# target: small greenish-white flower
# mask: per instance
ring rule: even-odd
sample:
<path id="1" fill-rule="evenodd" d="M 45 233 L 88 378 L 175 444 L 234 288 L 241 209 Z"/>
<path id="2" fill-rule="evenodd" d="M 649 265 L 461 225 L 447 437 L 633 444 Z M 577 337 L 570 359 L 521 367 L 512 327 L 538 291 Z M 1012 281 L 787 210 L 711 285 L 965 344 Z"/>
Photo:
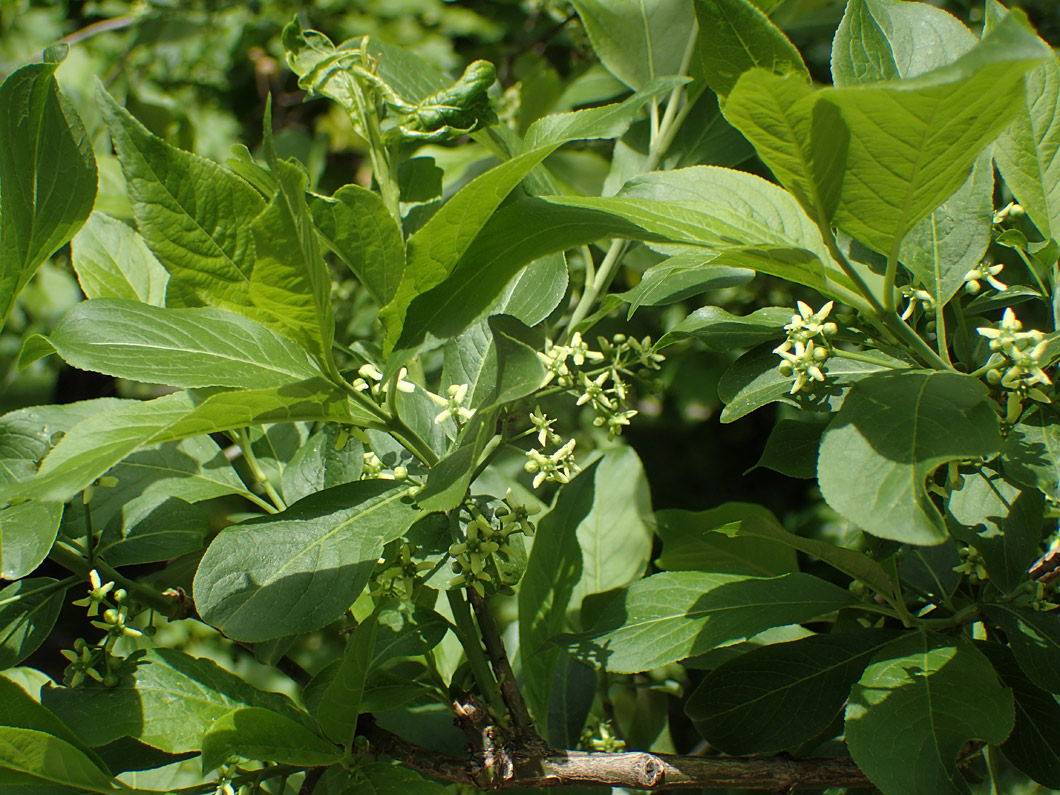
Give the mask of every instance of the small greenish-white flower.
<path id="1" fill-rule="evenodd" d="M 989 346 L 991 351 L 1003 351 L 1007 346 L 1023 342 L 1039 343 L 1045 337 L 1040 331 L 1034 330 L 1023 332 L 1021 323 L 1015 315 L 1014 310 L 1010 307 L 1005 310 L 1001 323 L 998 328 L 980 327 L 976 329 L 977 333 L 990 340 Z"/>
<path id="2" fill-rule="evenodd" d="M 981 288 L 980 281 L 984 280 L 997 291 L 1006 291 L 1008 286 L 996 278 L 1004 268 L 1003 262 L 990 266 L 984 262 L 977 267 L 967 272 L 964 277 L 964 289 L 968 294 L 975 295 Z"/>
<path id="3" fill-rule="evenodd" d="M 535 475 L 532 484 L 534 488 L 538 488 L 545 481 L 564 483 L 568 483 L 573 475 L 578 469 L 573 453 L 576 443 L 575 439 L 571 439 L 553 453 L 547 455 L 537 450 L 529 450 L 525 453 L 528 459 L 523 468 L 528 472 Z"/>
<path id="4" fill-rule="evenodd" d="M 834 301 L 828 301 L 816 312 L 809 305 L 802 301 L 797 301 L 797 312 L 793 315 L 790 323 L 785 325 L 784 329 L 788 332 L 788 340 L 792 345 L 797 341 L 807 342 L 813 337 L 818 335 L 831 336 L 837 330 L 834 323 L 824 323 L 834 305 Z"/>
<path id="5" fill-rule="evenodd" d="M 107 632 L 114 637 L 128 636 L 129 637 L 138 637 L 144 634 L 140 631 L 127 625 L 127 608 L 123 607 L 117 610 L 112 608 L 105 610 L 102 617 L 104 621 L 92 621 L 92 625 Z"/>
<path id="6" fill-rule="evenodd" d="M 114 587 L 115 583 L 112 581 L 103 583 L 97 571 L 94 569 L 89 572 L 90 586 L 87 597 L 72 602 L 73 605 L 87 607 L 87 616 L 92 617 L 98 615 L 99 607 L 104 602 L 108 594 Z"/>
<path id="7" fill-rule="evenodd" d="M 908 303 L 905 309 L 901 315 L 901 320 L 908 320 L 912 315 L 918 303 L 923 305 L 926 311 L 933 308 L 935 303 L 934 297 L 928 292 L 922 289 L 915 288 L 908 286 L 904 286 L 900 288 L 901 294 L 907 299 Z"/>
<path id="8" fill-rule="evenodd" d="M 591 401 L 596 410 L 609 411 L 613 409 L 614 405 L 605 393 L 604 385 L 610 375 L 610 371 L 603 371 L 596 379 L 592 379 L 584 373 L 579 374 L 581 383 L 582 393 L 575 403 L 580 406 Z"/>
<path id="9" fill-rule="evenodd" d="M 549 419 L 542 411 L 539 405 L 535 407 L 535 410 L 528 416 L 537 434 L 539 445 L 543 447 L 548 443 L 556 444 L 560 443 L 561 437 L 550 427 L 557 421 L 554 419 Z"/>
<path id="10" fill-rule="evenodd" d="M 448 398 L 431 393 L 427 393 L 431 400 L 443 409 L 434 419 L 434 424 L 440 424 L 451 417 L 455 419 L 458 424 L 469 419 L 474 415 L 474 411 L 467 408 L 462 405 L 467 395 L 469 387 L 467 383 L 458 385 L 454 384 L 449 386 L 447 390 Z"/>
<path id="11" fill-rule="evenodd" d="M 994 212 L 992 220 L 994 225 L 999 225 L 1009 218 L 1017 218 L 1022 217 L 1025 213 L 1024 207 L 1013 201 L 1000 210 Z"/>
<path id="12" fill-rule="evenodd" d="M 636 358 L 637 362 L 642 368 L 654 370 L 659 370 L 661 362 L 665 361 L 665 356 L 654 351 L 650 335 L 640 340 L 630 337 L 625 341 Z"/>
<path id="13" fill-rule="evenodd" d="M 383 374 L 373 365 L 368 363 L 358 368 L 358 373 L 361 377 L 355 380 L 352 384 L 355 390 L 362 391 L 371 390 L 373 394 L 386 393 L 389 387 L 389 383 L 383 383 Z M 403 367 L 397 372 L 396 387 L 399 392 L 410 393 L 415 390 L 414 384 L 404 380 L 408 369 Z"/>
<path id="14" fill-rule="evenodd" d="M 542 511 L 539 505 L 523 505 L 517 502 L 513 496 L 509 487 L 504 498 L 505 505 L 498 511 L 497 515 L 501 523 L 501 532 L 505 537 L 512 532 L 519 531 L 529 537 L 533 537 L 535 528 L 528 518 Z"/>
<path id="15" fill-rule="evenodd" d="M 792 349 L 783 349 L 783 345 L 773 350 L 783 359 L 777 370 L 786 377 L 794 375 L 795 379 L 789 394 L 795 394 L 812 380 L 822 383 L 825 379 L 824 372 L 821 368 L 829 356 L 828 350 L 822 347 L 816 347 L 814 341 L 805 342 L 797 341 L 793 343 Z"/>
<path id="16" fill-rule="evenodd" d="M 550 340 L 546 339 L 544 352 L 537 352 L 537 356 L 545 366 L 546 374 L 542 386 L 546 385 L 557 377 L 562 385 L 571 373 L 566 362 L 572 351 L 568 346 L 556 345 Z"/>
<path id="17" fill-rule="evenodd" d="M 385 465 L 375 452 L 368 450 L 363 455 L 362 479 L 381 478 L 385 469 Z"/>
<path id="18" fill-rule="evenodd" d="M 570 343 L 567 347 L 568 353 L 574 364 L 580 367 L 584 365 L 586 361 L 595 362 L 601 362 L 604 358 L 604 354 L 600 352 L 590 350 L 587 343 L 583 341 L 580 332 L 575 332 L 571 338 Z"/>

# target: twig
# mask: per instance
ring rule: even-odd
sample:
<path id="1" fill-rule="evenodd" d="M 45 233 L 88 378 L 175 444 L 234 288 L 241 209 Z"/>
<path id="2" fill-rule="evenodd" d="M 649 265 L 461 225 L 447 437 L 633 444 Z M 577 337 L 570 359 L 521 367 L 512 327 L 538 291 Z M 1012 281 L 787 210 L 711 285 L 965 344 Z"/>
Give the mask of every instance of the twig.
<path id="1" fill-rule="evenodd" d="M 480 759 L 465 761 L 419 747 L 374 725 L 369 734 L 371 746 L 378 753 L 397 760 L 425 775 L 482 789 L 501 789 L 598 785 L 656 791 L 665 788 L 694 789 L 763 789 L 776 792 L 799 788 L 846 787 L 866 787 L 872 784 L 850 759 L 845 757 L 795 760 L 781 757 L 763 758 L 696 757 L 639 752 L 623 753 L 552 751 L 545 754 L 514 757 L 514 773 L 508 778 L 491 774 Z"/>

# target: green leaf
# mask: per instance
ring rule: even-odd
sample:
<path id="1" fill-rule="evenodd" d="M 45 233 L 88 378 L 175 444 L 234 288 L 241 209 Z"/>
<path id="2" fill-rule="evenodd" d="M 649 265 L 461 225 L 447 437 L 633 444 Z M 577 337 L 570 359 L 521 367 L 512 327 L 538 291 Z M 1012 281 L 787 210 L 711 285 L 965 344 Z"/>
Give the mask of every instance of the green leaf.
<path id="1" fill-rule="evenodd" d="M 1038 412 L 1013 426 L 1005 440 L 1002 450 L 1002 466 L 1006 475 L 1016 482 L 1026 486 L 1038 488 L 1054 499 L 1060 498 L 1060 423 L 1054 422 L 1042 412 Z"/>
<path id="2" fill-rule="evenodd" d="M 526 152 L 497 166 L 474 179 L 450 198 L 434 216 L 407 241 L 407 262 L 393 299 L 379 312 L 386 331 L 385 352 L 389 352 L 398 340 L 409 336 L 402 329 L 406 312 L 414 299 L 445 280 L 501 203 L 532 169 L 555 149 L 557 145 L 549 145 Z"/>
<path id="3" fill-rule="evenodd" d="M 982 606 L 982 613 L 1003 630 L 1017 662 L 1028 678 L 1038 686 L 1050 692 L 1060 692 L 1060 617 L 1053 613 L 1044 613 L 1008 604 Z"/>
<path id="4" fill-rule="evenodd" d="M 541 386 L 545 377 L 545 368 L 537 353 L 544 348 L 544 334 L 539 330 L 531 329 L 516 319 L 505 315 L 494 315 L 487 320 L 496 350 L 497 364 L 497 380 L 495 390 L 487 401 L 487 405 L 495 405 L 509 402 L 531 394 Z"/>
<path id="5" fill-rule="evenodd" d="M 284 468 L 282 474 L 283 496 L 289 504 L 322 490 L 359 480 L 363 471 L 364 457 L 364 444 L 350 436 L 346 430 L 337 424 L 328 423 L 312 434 L 298 449 Z"/>
<path id="6" fill-rule="evenodd" d="M 148 401 L 130 401 L 75 425 L 52 450 L 42 463 L 36 478 L 27 484 L 0 486 L 0 501 L 17 495 L 59 502 L 68 500 L 139 448 L 184 438 L 235 429 L 260 423 L 323 420 L 364 425 L 371 424 L 372 418 L 350 403 L 345 393 L 322 379 L 310 380 L 267 389 L 217 392 L 196 404 L 187 393 L 175 393 Z"/>
<path id="7" fill-rule="evenodd" d="M 778 339 L 784 335 L 783 326 L 791 321 L 791 309 L 780 307 L 764 307 L 744 316 L 735 316 L 717 306 L 706 306 L 692 312 L 661 338 L 655 347 L 659 349 L 683 339 L 696 338 L 710 351 L 729 351 L 736 348 L 748 348 L 771 339 Z"/>
<path id="8" fill-rule="evenodd" d="M 43 262 L 74 236 L 91 212 L 97 189 L 96 163 L 89 138 L 77 113 L 59 89 L 55 76 L 58 63 L 28 64 L 10 74 L 0 86 L 0 138 L 3 142 L 0 152 L 0 329 L 4 325 L 16 298 Z"/>
<path id="9" fill-rule="evenodd" d="M 82 290 L 88 298 L 122 298 L 156 306 L 164 305 L 169 275 L 148 247 L 142 236 L 127 224 L 97 211 L 91 214 L 85 224 L 71 242 L 71 262 Z"/>
<path id="10" fill-rule="evenodd" d="M 1051 54 L 1029 28 L 1021 15 L 1011 14 L 954 63 L 910 79 L 823 91 L 820 99 L 839 107 L 851 136 L 841 199 L 834 218 L 837 225 L 874 249 L 891 257 L 908 231 L 962 185 L 977 157 L 1017 112 L 1021 99 L 1019 88 L 1023 75 Z M 935 118 L 947 118 L 945 126 L 932 123 Z"/>
<path id="11" fill-rule="evenodd" d="M 698 24 L 697 54 L 699 59 L 699 70 L 703 75 L 708 86 L 721 98 L 727 97 L 741 75 L 752 68 L 760 67 L 779 75 L 795 74 L 808 83 L 810 76 L 800 54 L 781 30 L 773 24 L 765 14 L 746 0 L 696 0 L 695 7 Z"/>
<path id="12" fill-rule="evenodd" d="M 957 18 L 939 8 L 920 2 L 911 3 L 894 0 L 850 0 L 832 42 L 831 70 L 834 85 L 841 87 L 917 76 L 952 63 L 975 46 L 976 38 Z"/>
<path id="13" fill-rule="evenodd" d="M 405 248 L 400 229 L 378 194 L 354 184 L 340 188 L 332 198 L 314 196 L 310 204 L 313 221 L 322 240 L 369 290 L 379 305 L 383 306 L 393 298 L 405 267 Z"/>
<path id="14" fill-rule="evenodd" d="M 1008 649 L 993 643 L 981 643 L 976 646 L 988 657 L 1004 684 L 1012 690 L 1015 703 L 1015 723 L 1011 733 L 1000 749 L 1005 758 L 1018 769 L 1042 785 L 1054 789 L 1060 787 L 1060 706 L 1051 694 L 1035 685 L 1023 672 Z"/>
<path id="15" fill-rule="evenodd" d="M 551 637 L 569 627 L 567 615 L 579 609 L 585 596 L 623 586 L 642 574 L 651 554 L 651 533 L 646 521 L 650 514 L 650 496 L 641 463 L 631 448 L 620 447 L 606 452 L 561 489 L 554 508 L 539 521 L 530 557 L 519 591 L 519 645 L 526 695 L 536 715 L 548 715 L 560 650 L 544 647 Z M 622 483 L 622 490 L 613 490 L 614 483 Z"/>
<path id="16" fill-rule="evenodd" d="M 766 509 L 739 503 L 728 503 L 718 508 L 700 512 L 677 510 L 664 510 L 655 512 L 655 531 L 662 541 L 662 553 L 656 561 L 658 567 L 665 570 L 694 570 L 771 577 L 797 570 L 796 553 L 790 546 L 764 535 L 755 535 L 749 530 L 744 535 L 716 532 L 721 526 L 740 527 L 756 524 L 775 524 L 776 521 Z"/>
<path id="17" fill-rule="evenodd" d="M 281 513 L 243 523 L 222 531 L 210 546 L 199 565 L 194 584 L 195 603 L 202 618 L 237 640 L 258 641 L 315 630 L 338 618 L 359 597 L 386 543 L 402 535 L 422 513 L 407 500 L 407 487 L 390 481 L 368 480 L 334 487 L 299 501 Z"/>
<path id="18" fill-rule="evenodd" d="M 634 673 L 649 670 L 749 638 L 762 630 L 811 620 L 857 603 L 849 592 L 808 574 L 794 573 L 772 578 L 757 578 L 744 575 L 697 572 L 665 572 L 647 577 L 616 593 L 587 632 L 558 640 L 582 660 L 614 673 Z"/>
<path id="19" fill-rule="evenodd" d="M 324 733 L 335 742 L 348 747 L 353 741 L 366 682 L 375 650 L 375 643 L 378 626 L 378 617 L 374 614 L 357 626 L 347 642 L 346 649 L 333 677 L 324 692 L 315 716 Z"/>
<path id="20" fill-rule="evenodd" d="M 255 253 L 251 223 L 265 207 L 260 194 L 248 183 L 212 161 L 178 149 L 155 137 L 101 88 L 97 91 L 103 114 L 124 174 L 140 234 L 171 276 L 166 295 L 168 306 L 217 306 L 243 312 L 250 305 L 249 288 Z"/>
<path id="21" fill-rule="evenodd" d="M 0 676 L 0 726 L 34 730 L 51 735 L 71 745 L 92 761 L 100 771 L 109 775 L 109 771 L 103 761 L 73 732 L 48 709 L 16 683 L 4 676 Z"/>
<path id="22" fill-rule="evenodd" d="M 112 566 L 120 566 L 170 560 L 184 554 L 201 549 L 210 530 L 210 518 L 204 510 L 176 497 L 154 495 L 135 498 L 122 506 L 121 516 L 115 518 L 104 527 L 95 553 L 101 556 Z"/>
<path id="23" fill-rule="evenodd" d="M 86 790 L 96 793 L 108 793 L 115 792 L 111 776 L 102 771 L 76 747 L 57 737 L 37 730 L 0 726 L 0 769 L 6 784 L 37 787 L 43 785 L 60 785 L 73 788 L 80 792 Z"/>
<path id="24" fill-rule="evenodd" d="M 1028 214 L 1045 239 L 1060 238 L 1060 159 L 1056 156 L 1060 150 L 1060 116 L 1056 113 L 1060 96 L 1060 62 L 1054 54 L 1027 74 L 1022 92 L 1016 89 L 1017 111 L 1009 126 L 1003 130 L 996 141 L 993 154 L 1004 181 Z"/>
<path id="25" fill-rule="evenodd" d="M 582 20 L 595 52 L 607 70 L 632 89 L 638 90 L 655 77 L 678 74 L 689 35 L 694 29 L 695 21 L 690 4 L 681 0 L 574 0 L 572 4 Z"/>
<path id="26" fill-rule="evenodd" d="M 337 749 L 300 724 L 280 714 L 261 707 L 241 707 L 218 718 L 202 736 L 202 768 L 204 775 L 225 763 L 230 756 L 239 756 L 246 759 L 299 766 L 324 766 L 338 762 L 342 755 Z"/>
<path id="27" fill-rule="evenodd" d="M 19 579 L 0 590 L 0 670 L 15 666 L 35 651 L 50 634 L 65 600 L 65 589 L 61 588 L 57 580 L 45 577 Z"/>
<path id="28" fill-rule="evenodd" d="M 967 792 L 967 786 L 956 764 L 957 755 L 968 740 L 982 740 L 996 745 L 1004 742 L 1012 728 L 1014 715 L 1012 693 L 1001 685 L 989 662 L 969 641 L 923 632 L 911 633 L 879 652 L 852 690 L 846 713 L 846 743 L 856 764 L 884 793 L 906 793 L 910 795 L 936 795 Z M 906 760 L 904 764 L 895 764 L 896 759 Z"/>
<path id="29" fill-rule="evenodd" d="M 311 719 L 286 696 L 258 690 L 210 660 L 193 657 L 173 649 L 152 649 L 146 653 L 115 687 L 87 684 L 77 688 L 42 688 L 42 702 L 90 746 L 99 747 L 122 737 L 131 737 L 168 753 L 179 753 L 200 750 L 202 736 L 218 719 L 241 707 L 262 707 L 308 727 Z"/>
<path id="30" fill-rule="evenodd" d="M 829 222 L 838 204 L 849 142 L 849 134 L 834 107 L 818 102 L 820 95 L 801 75 L 778 76 L 766 70 L 755 68 L 741 75 L 722 108 L 725 118 L 751 142 L 761 158 L 782 185 L 796 197 L 809 216 L 822 224 Z"/>
<path id="31" fill-rule="evenodd" d="M 31 500 L 0 508 L 0 577 L 11 580 L 20 579 L 36 569 L 49 553 L 57 535 L 63 512 L 62 504 L 40 502 Z"/>
<path id="32" fill-rule="evenodd" d="M 451 790 L 440 783 L 424 778 L 418 773 L 403 765 L 384 762 L 372 762 L 358 768 L 358 780 L 343 791 L 343 795 L 406 795 L 413 792 L 419 795 L 445 795 Z"/>
<path id="33" fill-rule="evenodd" d="M 137 381 L 185 387 L 227 386 L 248 388 L 275 387 L 307 379 L 319 374 L 304 350 L 287 338 L 241 315 L 213 308 L 167 309 L 124 299 L 97 299 L 78 303 L 62 317 L 50 336 L 29 338 L 42 340 L 71 366 Z M 39 357 L 24 354 L 19 362 L 23 368 Z"/>
<path id="34" fill-rule="evenodd" d="M 710 533 L 717 533 L 734 538 L 756 539 L 779 542 L 796 550 L 813 556 L 836 569 L 866 584 L 890 600 L 893 596 L 893 589 L 890 578 L 881 565 L 864 553 L 825 542 L 796 535 L 784 529 L 770 511 L 756 504 L 732 502 L 698 514 L 701 519 L 701 533 L 709 538 Z"/>
<path id="35" fill-rule="evenodd" d="M 255 309 L 254 316 L 302 345 L 326 371 L 334 371 L 331 348 L 334 340 L 335 323 L 331 305 L 331 277 L 320 251 L 316 232 L 305 198 L 307 175 L 296 160 L 280 161 L 272 149 L 271 126 L 267 121 L 265 147 L 271 169 L 278 179 L 279 187 L 266 208 L 251 224 L 256 254 L 249 284 L 249 298 Z"/>
<path id="36" fill-rule="evenodd" d="M 702 736 L 713 746 L 728 754 L 739 755 L 773 753 L 798 746 L 826 730 L 842 709 L 851 687 L 862 674 L 871 657 L 895 638 L 895 633 L 881 630 L 860 630 L 827 635 L 815 635 L 795 641 L 760 647 L 724 663 L 710 672 L 688 697 L 684 709 Z"/>
<path id="37" fill-rule="evenodd" d="M 951 460 L 993 455 L 1001 446 L 998 418 L 989 401 L 986 388 L 979 380 L 963 374 L 932 372 L 905 372 L 873 375 L 856 383 L 825 432 L 820 450 L 818 477 L 823 497 L 840 515 L 876 536 L 913 544 L 932 545 L 942 543 L 948 536 L 943 518 L 926 492 L 925 481 L 936 467 Z"/>
<path id="38" fill-rule="evenodd" d="M 1038 556 L 1043 524 L 1044 496 L 1037 489 L 1021 491 L 998 476 L 984 471 L 963 476 L 963 487 L 950 493 L 947 510 L 957 524 L 950 529 L 954 536 L 975 547 L 981 555 L 991 581 L 1004 593 L 1011 592 L 1028 579 L 1028 570 Z"/>
<path id="39" fill-rule="evenodd" d="M 793 478 L 812 479 L 816 477 L 819 448 L 824 429 L 823 425 L 817 422 L 787 419 L 781 419 L 771 430 L 759 461 L 755 464 L 755 468 L 764 467 Z"/>
<path id="40" fill-rule="evenodd" d="M 627 320 L 640 306 L 657 306 L 670 304 L 702 294 L 706 291 L 745 284 L 754 276 L 754 272 L 745 269 L 711 265 L 715 254 L 692 250 L 672 257 L 646 270 L 635 287 L 618 296 L 630 304 Z"/>
<path id="41" fill-rule="evenodd" d="M 625 132 L 647 103 L 668 93 L 688 80 L 669 78 L 655 78 L 649 81 L 637 92 L 621 102 L 569 112 L 549 115 L 535 121 L 526 131 L 523 142 L 523 149 L 528 151 L 538 147 L 578 140 L 607 139 L 617 138 Z"/>
<path id="42" fill-rule="evenodd" d="M 495 305 L 490 309 L 490 314 L 507 314 L 531 327 L 538 325 L 553 312 L 565 296 L 568 283 L 567 262 L 561 251 L 545 255 L 512 277 Z"/>

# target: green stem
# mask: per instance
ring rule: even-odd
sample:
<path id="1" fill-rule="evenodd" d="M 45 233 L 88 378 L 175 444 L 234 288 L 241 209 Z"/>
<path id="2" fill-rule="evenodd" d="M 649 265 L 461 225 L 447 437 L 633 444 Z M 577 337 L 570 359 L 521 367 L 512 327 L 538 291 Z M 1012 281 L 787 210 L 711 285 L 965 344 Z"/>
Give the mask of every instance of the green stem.
<path id="1" fill-rule="evenodd" d="M 832 350 L 832 355 L 836 357 L 864 363 L 872 365 L 885 367 L 898 370 L 904 369 L 908 369 L 906 365 L 900 364 L 895 364 L 865 355 L 865 354 L 833 347 Z"/>
<path id="2" fill-rule="evenodd" d="M 979 620 L 978 606 L 973 604 L 962 608 L 953 615 L 947 618 L 931 619 L 917 619 L 917 624 L 926 629 L 939 630 L 949 629 L 972 623 Z"/>
<path id="3" fill-rule="evenodd" d="M 255 478 L 262 487 L 275 508 L 274 512 L 282 512 L 287 506 L 282 497 L 278 494 L 258 462 L 252 448 L 252 443 L 245 429 L 238 429 L 231 436 L 242 451 L 243 455 Z"/>
<path id="4" fill-rule="evenodd" d="M 818 226 L 827 248 L 833 259 L 837 262 L 844 273 L 852 282 L 874 313 L 878 316 L 884 314 L 884 309 L 868 285 L 840 249 L 834 233 L 828 224 L 818 220 Z"/>
<path id="5" fill-rule="evenodd" d="M 954 369 L 952 361 L 948 349 L 947 335 L 944 314 L 945 307 L 940 300 L 935 300 L 935 307 L 936 335 L 936 348 L 943 361 L 948 365 L 950 369 Z"/>
<path id="6" fill-rule="evenodd" d="M 479 641 L 478 631 L 471 614 L 470 608 L 461 588 L 445 592 L 454 618 L 457 636 L 463 648 L 474 678 L 483 698 L 487 700 L 495 716 L 499 718 L 505 715 L 505 704 L 497 683 L 493 676 L 489 662 Z"/>
<path id="7" fill-rule="evenodd" d="M 883 308 L 885 314 L 896 314 L 895 295 L 895 283 L 897 275 L 898 257 L 898 249 L 900 241 L 896 241 L 892 247 L 892 249 L 887 258 L 883 292 Z"/>
<path id="8" fill-rule="evenodd" d="M 937 370 L 954 370 L 953 366 L 945 361 L 911 328 L 893 311 L 883 317 L 885 324 L 900 340 L 906 344 L 910 352 L 924 363 Z"/>
<path id="9" fill-rule="evenodd" d="M 172 619 L 177 618 L 183 610 L 180 599 L 165 596 L 122 575 L 117 571 L 99 559 L 91 563 L 84 555 L 83 551 L 77 549 L 67 542 L 59 539 L 54 545 L 48 556 L 53 561 L 78 575 L 82 581 L 87 581 L 90 570 L 95 569 L 104 581 L 112 581 L 128 592 L 132 599 Z"/>

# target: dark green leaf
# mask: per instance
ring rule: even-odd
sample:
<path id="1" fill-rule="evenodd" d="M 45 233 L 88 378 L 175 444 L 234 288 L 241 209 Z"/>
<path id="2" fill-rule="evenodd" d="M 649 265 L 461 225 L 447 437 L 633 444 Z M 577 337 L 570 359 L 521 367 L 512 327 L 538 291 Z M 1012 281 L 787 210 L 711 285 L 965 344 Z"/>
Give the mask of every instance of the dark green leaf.
<path id="1" fill-rule="evenodd" d="M 1045 613 L 1007 604 L 983 606 L 982 612 L 1004 631 L 1016 660 L 1023 671 L 1036 685 L 1050 692 L 1060 692 L 1060 616 L 1052 612 Z"/>
<path id="2" fill-rule="evenodd" d="M 59 89 L 55 76 L 58 63 L 29 64 L 9 75 L 0 86 L 0 141 L 0 257 L 0 328 L 4 325 L 16 298 L 43 262 L 74 236 L 92 210 L 97 188 L 96 164 L 89 138 L 77 113 Z"/>
<path id="3" fill-rule="evenodd" d="M 926 491 L 925 480 L 937 466 L 954 459 L 993 455 L 1001 447 L 998 418 L 990 404 L 985 386 L 977 379 L 957 373 L 909 372 L 873 375 L 856 383 L 825 432 L 820 450 L 818 476 L 823 496 L 833 509 L 871 534 L 914 544 L 932 545 L 942 543 L 948 536 L 943 518 Z"/>
<path id="4" fill-rule="evenodd" d="M 343 790 L 344 795 L 406 795 L 411 792 L 417 795 L 447 795 L 449 788 L 436 782 L 424 778 L 418 773 L 403 765 L 384 762 L 374 762 L 361 766 L 358 770 L 355 782 Z"/>
<path id="5" fill-rule="evenodd" d="M 793 478 L 812 479 L 816 477 L 819 448 L 825 426 L 818 422 L 783 419 L 774 426 L 767 440 L 761 457 L 754 468 L 764 467 Z"/>
<path id="6" fill-rule="evenodd" d="M 514 318 L 503 315 L 494 315 L 487 320 L 497 350 L 497 383 L 491 398 L 487 401 L 489 405 L 506 403 L 531 394 L 542 385 L 545 375 L 545 370 L 537 352 L 544 349 L 544 334 L 538 330 L 531 329 Z"/>
<path id="7" fill-rule="evenodd" d="M 711 671 L 687 699 L 685 710 L 702 736 L 715 747 L 734 755 L 772 753 L 798 746 L 825 730 L 840 712 L 853 684 L 862 674 L 871 657 L 895 638 L 895 633 L 878 630 L 862 630 L 828 635 L 816 635 L 786 643 L 765 646 L 741 655 Z"/>
<path id="8" fill-rule="evenodd" d="M 179 498 L 159 495 L 149 495 L 134 499 L 122 506 L 121 515 L 116 517 L 104 527 L 96 553 L 101 556 L 112 566 L 119 566 L 169 560 L 202 548 L 210 528 L 209 516 L 204 510 Z"/>
<path id="9" fill-rule="evenodd" d="M 983 740 L 995 745 L 1004 742 L 1013 726 L 1013 693 L 1001 685 L 988 660 L 969 641 L 921 631 L 908 634 L 878 653 L 852 690 L 846 713 L 846 743 L 855 762 L 882 791 L 915 795 L 937 795 L 967 792 L 967 785 L 955 762 L 958 754 L 968 740 Z"/>
<path id="10" fill-rule="evenodd" d="M 57 619 L 65 598 L 65 591 L 52 577 L 23 578 L 0 589 L 0 670 L 15 666 L 35 651 L 49 635 Z"/>
<path id="11" fill-rule="evenodd" d="M 283 494 L 286 501 L 292 503 L 319 491 L 359 480 L 363 471 L 364 457 L 364 447 L 361 442 L 351 437 L 345 429 L 335 423 L 327 423 L 311 435 L 297 450 L 282 471 Z"/>
<path id="12" fill-rule="evenodd" d="M 339 745 L 350 746 L 353 740 L 366 682 L 375 650 L 375 642 L 378 625 L 378 617 L 374 614 L 359 624 L 350 636 L 343 656 L 323 694 L 316 712 L 316 719 L 327 736 Z"/>
<path id="13" fill-rule="evenodd" d="M 194 585 L 195 600 L 200 616 L 237 640 L 259 641 L 318 629 L 342 615 L 362 591 L 386 543 L 402 535 L 421 514 L 407 498 L 408 487 L 385 480 L 368 480 L 337 486 L 305 498 L 279 514 L 236 525 L 219 533 L 200 562 Z"/>
<path id="14" fill-rule="evenodd" d="M 226 763 L 230 756 L 239 756 L 247 759 L 299 766 L 324 766 L 340 761 L 341 752 L 301 724 L 271 710 L 259 707 L 240 707 L 216 719 L 202 737 L 202 769 L 204 774 Z"/>
<path id="15" fill-rule="evenodd" d="M 1022 485 L 1038 488 L 1054 499 L 1060 498 L 1060 425 L 1040 411 L 1013 426 L 1005 440 L 1002 450 L 1002 466 L 1006 475 Z"/>
<path id="16" fill-rule="evenodd" d="M 751 530 L 752 525 L 775 525 L 775 520 L 767 510 L 746 504 L 728 503 L 718 508 L 700 512 L 673 510 L 656 511 L 655 516 L 655 531 L 662 541 L 664 549 L 655 564 L 664 570 L 693 570 L 761 576 L 773 576 L 797 570 L 796 554 L 792 547 L 765 535 L 755 535 Z M 743 535 L 730 535 L 715 531 L 724 526 L 747 528 Z"/>

